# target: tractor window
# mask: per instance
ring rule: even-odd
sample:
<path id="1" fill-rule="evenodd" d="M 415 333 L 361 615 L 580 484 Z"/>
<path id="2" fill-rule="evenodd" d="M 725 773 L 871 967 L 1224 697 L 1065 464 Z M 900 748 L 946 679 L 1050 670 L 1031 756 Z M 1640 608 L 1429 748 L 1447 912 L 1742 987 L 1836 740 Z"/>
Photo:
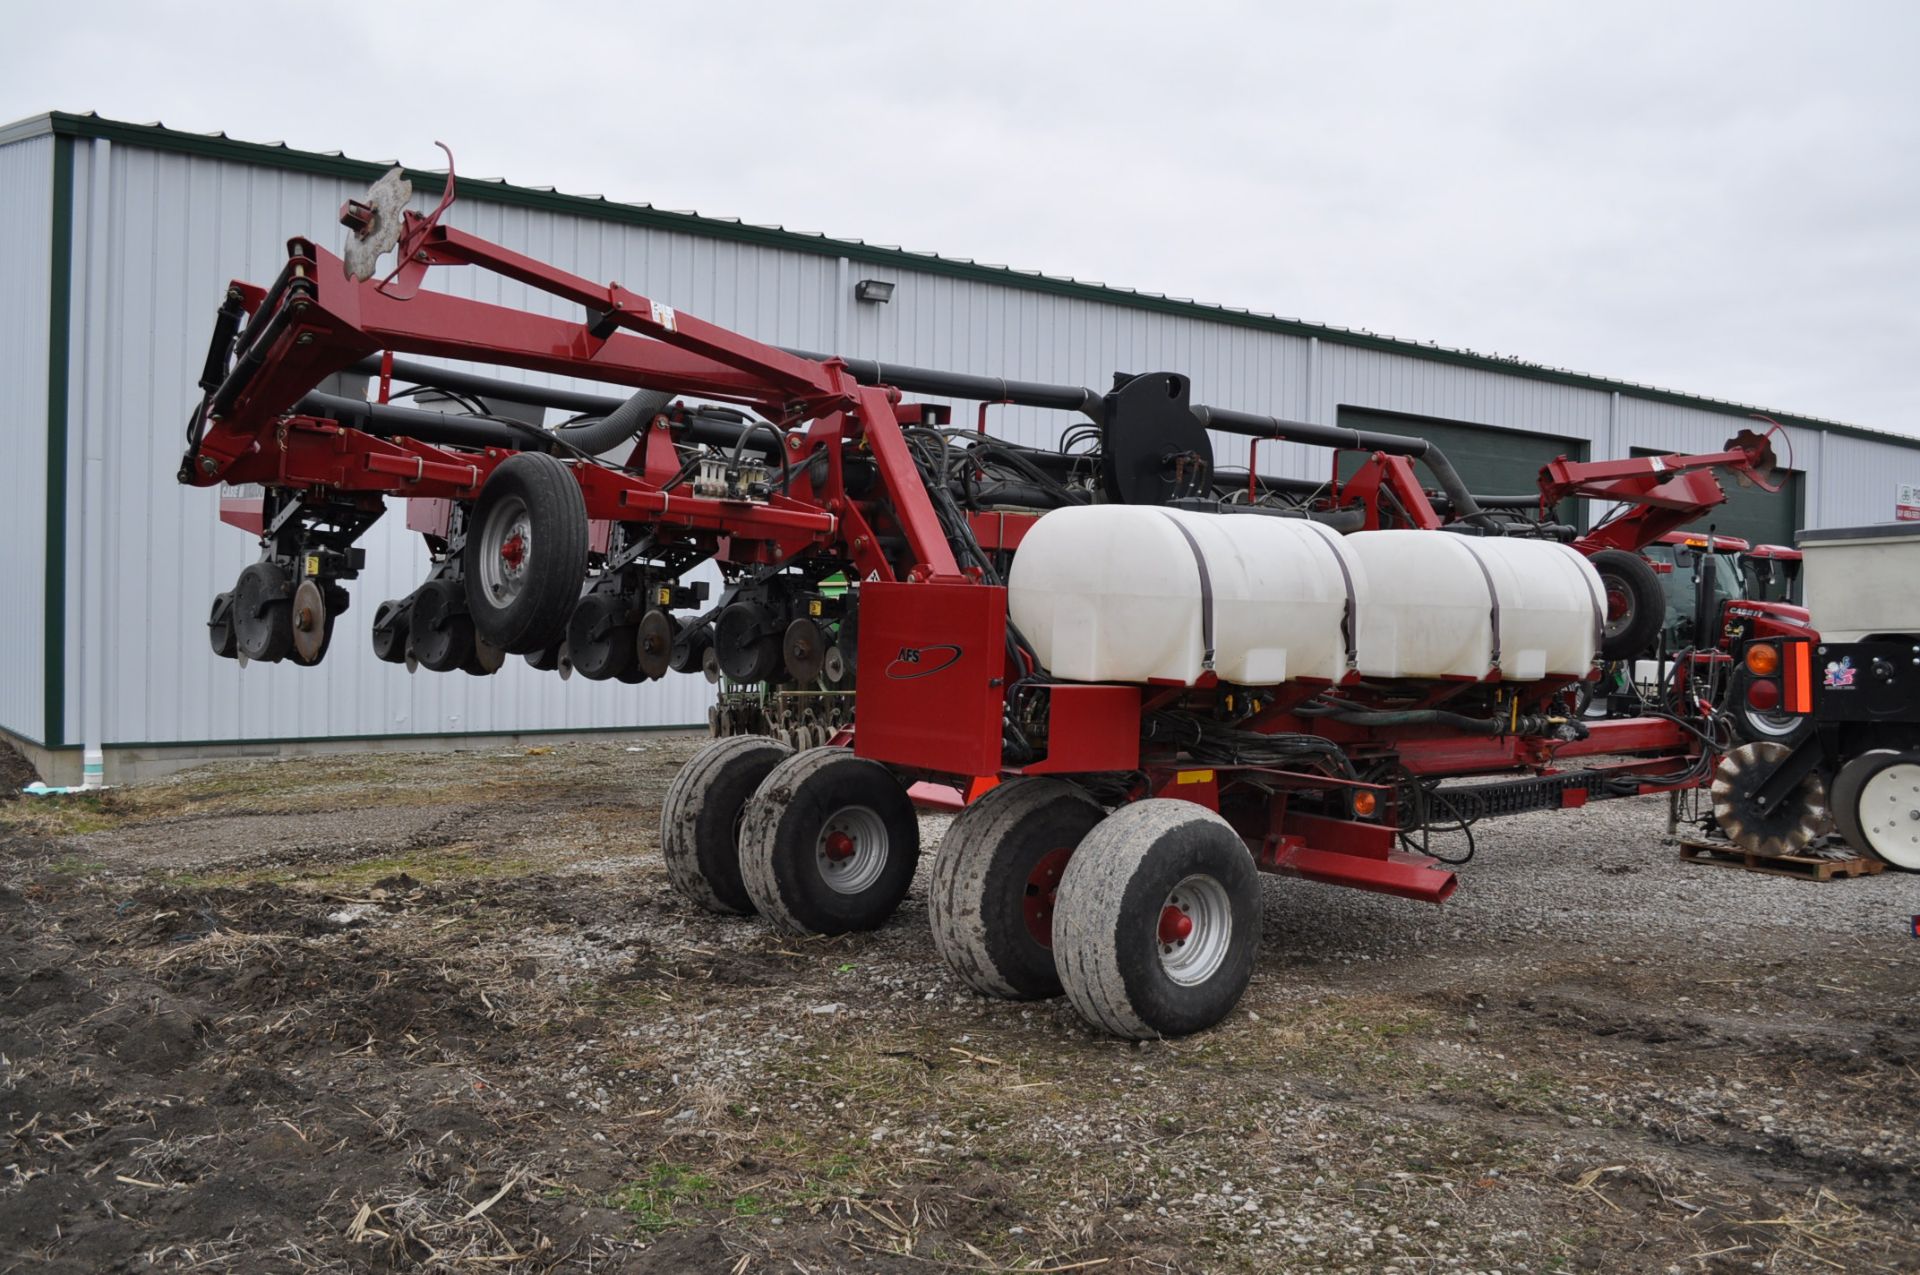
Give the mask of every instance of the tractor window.
<path id="1" fill-rule="evenodd" d="M 1710 560 L 1712 570 L 1711 607 L 1716 616 L 1726 600 L 1745 596 L 1745 583 L 1732 554 L 1704 555 L 1692 549 L 1676 546 L 1655 546 L 1646 551 L 1649 559 L 1674 561 L 1674 571 L 1660 575 L 1667 602 L 1666 644 L 1669 651 L 1691 646 L 1693 632 L 1698 574 Z"/>

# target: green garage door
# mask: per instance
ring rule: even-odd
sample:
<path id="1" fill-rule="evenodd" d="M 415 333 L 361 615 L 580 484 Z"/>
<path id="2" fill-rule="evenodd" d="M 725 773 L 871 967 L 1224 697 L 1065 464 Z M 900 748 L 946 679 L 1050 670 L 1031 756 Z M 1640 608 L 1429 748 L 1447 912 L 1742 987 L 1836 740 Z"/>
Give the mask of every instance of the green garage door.
<path id="1" fill-rule="evenodd" d="M 1341 427 L 1422 437 L 1440 447 L 1474 494 L 1512 495 L 1536 492 L 1540 468 L 1561 455 L 1584 461 L 1589 446 L 1585 440 L 1482 426 L 1461 422 L 1386 413 L 1343 406 L 1338 409 L 1338 422 Z M 1362 461 L 1358 455 L 1343 456 L 1341 470 L 1343 477 Z M 1571 506 L 1557 511 L 1561 520 L 1578 519 L 1578 511 Z M 1419 466 L 1423 483 L 1431 486 L 1431 477 Z"/>
<path id="2" fill-rule="evenodd" d="M 1706 532 L 1710 526 L 1716 533 L 1745 539 L 1754 544 L 1793 545 L 1796 531 L 1802 522 L 1804 493 L 1802 473 L 1782 470 L 1775 473 L 1774 481 L 1785 480 L 1778 493 L 1769 493 L 1757 487 L 1743 487 L 1730 474 L 1716 472 L 1728 499 L 1706 517 L 1688 525 L 1684 530 Z M 1662 454 L 1658 449 L 1634 448 L 1631 453 L 1636 457 Z"/>

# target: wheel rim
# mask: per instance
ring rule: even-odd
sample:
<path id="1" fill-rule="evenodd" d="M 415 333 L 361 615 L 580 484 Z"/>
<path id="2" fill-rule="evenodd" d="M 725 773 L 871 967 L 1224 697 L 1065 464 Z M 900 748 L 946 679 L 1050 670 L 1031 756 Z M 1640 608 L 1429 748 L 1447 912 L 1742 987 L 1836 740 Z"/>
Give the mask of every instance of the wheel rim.
<path id="1" fill-rule="evenodd" d="M 479 564 L 483 591 L 488 601 L 497 608 L 506 608 L 519 596 L 525 585 L 533 549 L 533 540 L 528 506 L 518 497 L 506 497 L 492 512 L 483 531 Z"/>
<path id="2" fill-rule="evenodd" d="M 1902 868 L 1920 869 L 1920 764 L 1900 762 L 1888 766 L 1872 775 L 1862 787 L 1857 805 L 1861 827 L 1870 848 L 1881 857 Z"/>
<path id="3" fill-rule="evenodd" d="M 816 842 L 816 864 L 824 882 L 838 894 L 856 894 L 869 888 L 880 878 L 888 858 L 889 840 L 885 823 L 877 812 L 866 806 L 848 806 L 836 811 L 824 822 Z"/>
<path id="4" fill-rule="evenodd" d="M 1023 918 L 1030 936 L 1043 947 L 1052 948 L 1052 923 L 1057 887 L 1072 852 L 1069 847 L 1048 851 L 1039 861 L 1031 872 L 1025 885 L 1023 904 Z"/>
<path id="5" fill-rule="evenodd" d="M 1778 710 L 1762 710 L 1746 705 L 1741 708 L 1741 717 L 1752 734 L 1769 738 L 1782 739 L 1795 733 L 1805 719 L 1800 716 Z"/>
<path id="6" fill-rule="evenodd" d="M 1614 637 L 1625 631 L 1632 622 L 1634 609 L 1631 594 L 1624 585 L 1609 581 L 1606 590 L 1607 613 L 1603 631 L 1606 637 Z"/>
<path id="7" fill-rule="evenodd" d="M 1168 895 L 1158 917 L 1156 939 L 1162 968 L 1175 983 L 1189 987 L 1206 981 L 1220 969 L 1226 958 L 1232 940 L 1232 906 L 1225 887 L 1214 877 L 1196 874 L 1181 880 Z"/>

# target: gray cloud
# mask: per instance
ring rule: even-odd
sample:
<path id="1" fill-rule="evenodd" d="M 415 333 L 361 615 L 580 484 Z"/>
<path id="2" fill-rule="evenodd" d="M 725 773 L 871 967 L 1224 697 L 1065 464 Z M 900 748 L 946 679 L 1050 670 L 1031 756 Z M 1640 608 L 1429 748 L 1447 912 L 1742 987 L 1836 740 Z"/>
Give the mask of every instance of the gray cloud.
<path id="1" fill-rule="evenodd" d="M 399 7 L 348 0 L 325 7 L 86 4 L 15 11 L 0 62 L 0 117 L 72 109 L 432 166 L 434 137 L 453 144 L 463 172 L 899 244 L 1428 340 L 1888 428 L 1920 431 L 1920 392 L 1911 375 L 1918 338 L 1920 89 L 1909 67 L 1920 11 L 1906 3 L 1800 4 L 1071 4 L 565 5 L 542 11 L 494 0 Z"/>

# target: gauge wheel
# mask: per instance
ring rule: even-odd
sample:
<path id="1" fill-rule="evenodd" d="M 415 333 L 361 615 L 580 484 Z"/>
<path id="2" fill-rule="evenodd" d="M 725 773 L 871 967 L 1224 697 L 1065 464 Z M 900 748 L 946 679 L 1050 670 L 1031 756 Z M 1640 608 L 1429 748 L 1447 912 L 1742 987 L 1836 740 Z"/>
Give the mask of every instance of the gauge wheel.
<path id="1" fill-rule="evenodd" d="M 589 536 L 584 496 L 570 469 L 554 457 L 539 453 L 520 453 L 505 460 L 486 478 L 469 518 L 462 566 L 471 621 L 480 638 L 507 653 L 524 654 L 552 646 L 563 637 L 588 566 Z"/>
<path id="2" fill-rule="evenodd" d="M 293 650 L 294 636 L 291 620 L 292 574 L 285 567 L 260 560 L 250 565 L 241 572 L 234 591 L 232 613 L 237 654 L 251 661 L 277 662 L 286 658 Z"/>
<path id="3" fill-rule="evenodd" d="M 1053 950 L 1063 987 L 1077 1011 L 1092 1027 L 1129 1039 L 1182 1036 L 1217 1025 L 1235 1006 L 1249 983 L 1261 932 L 1261 893 L 1253 858 L 1233 828 L 1219 815 L 1189 801 L 1150 798 L 1121 808 L 1098 824 L 1069 859 L 1059 886 L 1053 918 Z"/>
<path id="4" fill-rule="evenodd" d="M 1856 757 L 1842 767 L 1834 783 L 1832 795 L 1835 825 L 1850 846 L 1901 870 L 1920 873 L 1920 751 L 1873 750 Z"/>
<path id="5" fill-rule="evenodd" d="M 763 736 L 730 736 L 717 739 L 697 751 L 676 776 L 661 807 L 660 840 L 670 882 L 676 890 L 706 909 L 720 914 L 751 915 L 756 908 L 742 881 L 739 847 L 741 823 L 748 800 L 772 770 L 792 754 L 789 748 Z"/>
<path id="6" fill-rule="evenodd" d="M 414 593 L 408 629 L 409 652 L 423 666 L 435 672 L 450 672 L 462 668 L 475 654 L 475 631 L 470 618 L 465 612 L 463 592 L 459 583 L 443 577 L 426 582 Z"/>
<path id="7" fill-rule="evenodd" d="M 884 766 L 840 748 L 815 748 L 793 754 L 772 770 L 748 801 L 741 828 L 740 859 L 743 882 L 758 911 L 777 928 L 790 933 L 832 935 L 878 928 L 894 914 L 911 884 L 919 858 L 919 822 L 903 784 Z"/>
<path id="8" fill-rule="evenodd" d="M 936 950 L 955 973 L 980 994 L 1007 999 L 1038 999 L 1060 995 L 1062 988 L 1052 949 L 1052 927 L 1057 886 L 1076 847 L 1106 815 L 1105 810 L 1082 789 L 1060 780 L 1028 776 L 999 784 L 964 809 L 947 829 L 933 866 L 928 897 L 929 917 Z"/>

